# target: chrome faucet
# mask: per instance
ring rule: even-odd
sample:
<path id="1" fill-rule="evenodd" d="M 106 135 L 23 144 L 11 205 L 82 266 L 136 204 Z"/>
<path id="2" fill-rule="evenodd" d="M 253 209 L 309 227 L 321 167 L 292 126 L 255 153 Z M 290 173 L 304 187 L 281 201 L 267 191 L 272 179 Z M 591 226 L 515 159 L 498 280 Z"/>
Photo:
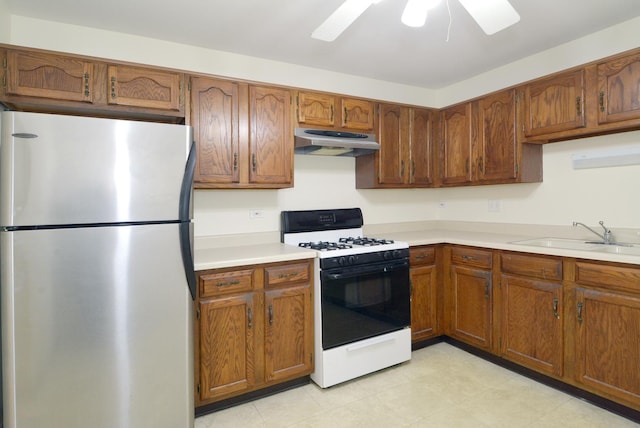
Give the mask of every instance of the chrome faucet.
<path id="1" fill-rule="evenodd" d="M 602 239 L 603 244 L 614 244 L 612 233 L 610 229 L 605 226 L 603 221 L 599 221 L 600 226 L 602 226 L 604 230 L 603 235 L 597 232 L 588 226 L 583 223 L 573 221 L 573 225 L 574 227 L 578 226 L 582 226 L 590 231 Z"/>

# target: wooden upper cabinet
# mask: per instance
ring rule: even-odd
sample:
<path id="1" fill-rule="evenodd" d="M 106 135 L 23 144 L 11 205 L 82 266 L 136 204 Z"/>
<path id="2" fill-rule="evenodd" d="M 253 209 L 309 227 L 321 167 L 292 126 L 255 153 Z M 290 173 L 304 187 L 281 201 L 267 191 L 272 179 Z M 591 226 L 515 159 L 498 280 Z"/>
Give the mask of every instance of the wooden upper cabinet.
<path id="1" fill-rule="evenodd" d="M 434 181 L 434 158 L 435 150 L 433 140 L 434 137 L 433 130 L 434 123 L 432 111 L 427 109 L 411 108 L 409 111 L 410 143 L 409 158 L 410 166 L 409 183 L 413 185 L 433 185 Z"/>
<path id="2" fill-rule="evenodd" d="M 333 127 L 335 123 L 334 117 L 335 113 L 335 96 L 323 93 L 302 91 L 298 91 L 296 95 L 296 113 L 297 121 L 300 125 L 307 126 L 316 125 L 320 126 Z"/>
<path id="3" fill-rule="evenodd" d="M 115 105 L 139 107 L 178 111 L 183 110 L 183 73 L 172 72 L 120 65 L 108 65 L 108 103 Z"/>
<path id="4" fill-rule="evenodd" d="M 477 167 L 477 179 L 483 181 L 516 179 L 517 175 L 517 160 L 518 148 L 515 131 L 516 123 L 516 111 L 515 90 L 509 90 L 486 96 L 478 101 L 479 126 L 478 143 L 478 153 L 476 157 Z"/>
<path id="5" fill-rule="evenodd" d="M 342 107 L 341 122 L 341 127 L 357 130 L 372 130 L 374 126 L 374 114 L 375 114 L 373 102 L 366 100 L 347 98 L 342 98 L 341 103 Z"/>
<path id="6" fill-rule="evenodd" d="M 406 181 L 405 177 L 407 170 L 408 146 L 408 112 L 406 108 L 397 105 L 389 104 L 379 104 L 378 137 L 381 148 L 379 154 L 379 173 L 379 184 L 402 184 Z"/>
<path id="7" fill-rule="evenodd" d="M 78 58 L 52 54 L 28 51 L 6 50 L 6 87 L 5 91 L 7 95 L 12 95 L 43 98 L 91 103 L 94 101 L 94 67 L 93 63 Z"/>
<path id="8" fill-rule="evenodd" d="M 239 183 L 239 115 L 238 84 L 234 82 L 207 78 L 191 78 L 191 118 L 197 150 L 197 161 L 194 180 L 197 183 Z"/>
<path id="9" fill-rule="evenodd" d="M 599 64 L 597 68 L 598 78 L 598 124 L 604 124 L 636 119 L 640 119 L 640 53 L 637 53 Z"/>
<path id="10" fill-rule="evenodd" d="M 292 185 L 293 154 L 294 150 L 293 130 L 290 119 L 291 95 L 289 90 L 282 88 L 255 86 L 251 85 L 249 89 L 249 179 L 251 183 L 264 183 L 286 185 Z"/>
<path id="11" fill-rule="evenodd" d="M 537 80 L 525 86 L 523 97 L 523 130 L 526 137 L 531 137 L 585 127 L 584 86 L 585 84 L 584 69 L 560 74 L 549 78 Z"/>
<path id="12" fill-rule="evenodd" d="M 472 152 L 472 141 L 473 135 L 472 126 L 473 122 L 472 115 L 472 103 L 466 103 L 444 109 L 441 113 L 440 169 L 440 179 L 442 183 L 446 185 L 453 184 L 464 184 L 472 181 L 472 170 L 471 166 Z"/>

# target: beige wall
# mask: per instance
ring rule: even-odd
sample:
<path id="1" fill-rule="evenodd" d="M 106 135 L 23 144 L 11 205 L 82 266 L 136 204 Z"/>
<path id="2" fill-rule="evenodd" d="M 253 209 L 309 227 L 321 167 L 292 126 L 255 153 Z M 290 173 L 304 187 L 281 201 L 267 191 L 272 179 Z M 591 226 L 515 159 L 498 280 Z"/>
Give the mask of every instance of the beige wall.
<path id="1" fill-rule="evenodd" d="M 0 0 L 0 43 L 8 43 L 10 40 L 11 30 L 10 21 L 10 16 L 7 10 L 6 1 L 4 0 Z"/>
<path id="2" fill-rule="evenodd" d="M 572 170 L 570 155 L 605 147 L 640 147 L 640 131 L 552 144 L 544 146 L 544 183 L 460 188 L 455 189 L 355 190 L 355 159 L 295 156 L 295 188 L 282 190 L 241 190 L 195 191 L 196 236 L 278 231 L 280 210 L 362 206 L 367 224 L 442 219 L 490 222 L 551 224 L 569 224 L 573 219 L 593 224 L 602 219 L 612 226 L 640 228 L 640 199 L 636 190 L 640 180 L 640 167 L 636 166 L 582 170 Z M 347 75 L 128 35 L 16 16 L 11 16 L 11 35 L 8 43 L 178 68 L 246 79 L 331 91 L 399 102 L 437 107 L 485 93 L 513 84 L 637 46 L 640 39 L 640 20 L 636 19 L 514 63 L 437 92 Z M 488 200 L 500 200 L 500 212 L 488 212 Z M 249 219 L 249 210 L 264 210 L 264 218 Z M 441 207 L 439 201 L 447 201 L 446 207 Z"/>

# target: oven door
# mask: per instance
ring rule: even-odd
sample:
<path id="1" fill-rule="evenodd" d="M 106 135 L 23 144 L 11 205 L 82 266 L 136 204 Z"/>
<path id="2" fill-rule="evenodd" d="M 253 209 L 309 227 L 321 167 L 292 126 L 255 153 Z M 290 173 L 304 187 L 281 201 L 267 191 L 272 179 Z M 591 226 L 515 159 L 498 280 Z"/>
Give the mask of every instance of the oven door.
<path id="1" fill-rule="evenodd" d="M 324 350 L 402 329 L 410 325 L 410 297 L 409 264 L 408 259 L 402 259 L 358 266 L 325 270 L 321 271 L 321 298 L 322 342 Z"/>

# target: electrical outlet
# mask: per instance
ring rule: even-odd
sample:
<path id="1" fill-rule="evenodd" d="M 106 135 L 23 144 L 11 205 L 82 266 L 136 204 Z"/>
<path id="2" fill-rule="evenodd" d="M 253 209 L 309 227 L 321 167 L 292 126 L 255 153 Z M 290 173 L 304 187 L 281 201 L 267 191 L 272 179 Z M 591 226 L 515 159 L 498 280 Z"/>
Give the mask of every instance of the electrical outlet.
<path id="1" fill-rule="evenodd" d="M 446 208 L 448 203 L 446 202 L 448 201 L 440 201 L 439 203 L 439 207 L 442 208 Z"/>
<path id="2" fill-rule="evenodd" d="M 249 211 L 249 217 L 252 219 L 257 219 L 264 218 L 264 210 L 254 209 Z"/>

